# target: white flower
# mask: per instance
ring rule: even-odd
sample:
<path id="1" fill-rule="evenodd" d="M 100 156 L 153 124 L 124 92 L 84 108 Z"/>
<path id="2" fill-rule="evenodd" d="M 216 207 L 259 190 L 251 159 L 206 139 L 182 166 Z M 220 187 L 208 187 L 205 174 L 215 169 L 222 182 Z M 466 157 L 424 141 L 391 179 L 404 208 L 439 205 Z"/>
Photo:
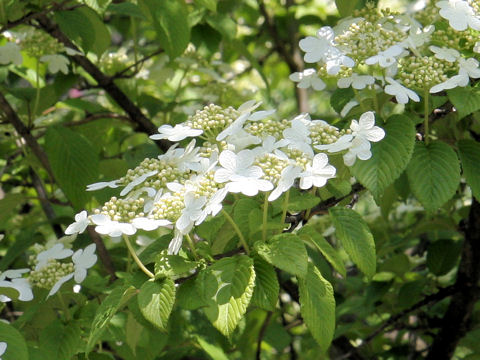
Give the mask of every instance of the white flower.
<path id="1" fill-rule="evenodd" d="M 467 29 L 469 27 L 475 30 L 480 30 L 480 18 L 474 14 L 474 10 L 470 6 L 467 1 L 459 0 L 450 0 L 448 1 L 440 1 L 436 3 L 436 6 L 440 8 L 439 12 L 440 16 L 448 20 L 451 27 L 458 31 L 462 31 Z"/>
<path id="2" fill-rule="evenodd" d="M 7 270 L 4 272 L 0 273 L 0 288 L 13 288 L 19 293 L 18 300 L 23 301 L 29 301 L 34 298 L 30 283 L 27 278 L 22 278 L 22 274 L 30 272 L 30 269 L 14 269 L 12 270 Z M 4 295 L 0 295 L 0 302 L 7 302 L 12 300 Z"/>
<path id="3" fill-rule="evenodd" d="M 304 56 L 305 62 L 309 63 L 313 63 L 317 62 L 321 60 L 326 61 L 330 52 L 339 51 L 339 50 L 335 48 L 334 39 L 335 35 L 331 27 L 325 26 L 327 27 L 323 27 L 317 31 L 316 37 L 309 36 L 304 39 L 300 40 L 299 45 L 302 50 L 306 52 Z"/>
<path id="4" fill-rule="evenodd" d="M 65 74 L 68 74 L 68 66 L 70 62 L 69 61 L 65 56 L 57 54 L 53 54 L 55 55 L 45 55 L 40 58 L 40 61 L 48 64 L 48 70 L 52 73 L 54 74 L 58 72 L 61 72 Z"/>
<path id="5" fill-rule="evenodd" d="M 67 235 L 78 234 L 83 232 L 87 227 L 90 223 L 90 222 L 87 216 L 87 212 L 85 211 L 81 211 L 81 212 L 75 215 L 75 222 L 69 225 L 65 231 L 66 236 Z"/>
<path id="6" fill-rule="evenodd" d="M 5 342 L 0 342 L 0 356 L 2 356 L 5 352 L 7 348 L 7 343 Z M 1 360 L 1 357 L 0 359 Z"/>
<path id="7" fill-rule="evenodd" d="M 390 85 L 385 86 L 385 93 L 395 96 L 398 103 L 402 104 L 406 104 L 410 99 L 418 103 L 420 100 L 419 96 L 412 90 L 405 87 L 390 77 L 385 77 L 386 80 Z"/>
<path id="8" fill-rule="evenodd" d="M 148 231 L 156 230 L 157 228 L 167 226 L 171 224 L 171 222 L 167 220 L 163 219 L 158 220 L 146 218 L 144 217 L 139 217 L 134 219 L 133 219 L 131 223 L 137 229 Z"/>
<path id="9" fill-rule="evenodd" d="M 320 91 L 326 88 L 326 84 L 318 76 L 315 69 L 311 68 L 305 70 L 302 72 L 298 72 L 292 73 L 289 77 L 289 79 L 295 82 L 298 82 L 297 87 L 300 88 L 307 88 L 311 87 L 315 90 Z"/>
<path id="10" fill-rule="evenodd" d="M 371 85 L 374 84 L 375 80 L 376 79 L 372 76 L 368 75 L 359 75 L 355 73 L 352 73 L 352 76 L 338 79 L 337 84 L 338 88 L 347 88 L 351 86 L 355 89 L 364 89 L 367 85 Z"/>
<path id="11" fill-rule="evenodd" d="M 461 74 L 463 70 L 470 77 L 476 79 L 476 78 L 480 78 L 480 74 L 479 63 L 476 59 L 472 58 L 465 59 L 461 57 L 458 61 L 460 70 L 459 69 L 459 74 Z"/>
<path id="12" fill-rule="evenodd" d="M 128 235 L 132 235 L 136 233 L 136 228 L 132 224 L 128 223 L 120 223 L 117 221 L 112 221 L 107 215 L 101 214 L 96 214 L 91 216 L 91 219 L 96 226 L 95 231 L 100 234 L 107 235 L 111 237 L 118 237 L 123 234 Z"/>
<path id="13" fill-rule="evenodd" d="M 378 63 L 382 68 L 387 68 L 393 65 L 397 62 L 396 58 L 402 54 L 404 50 L 401 46 L 397 45 L 393 45 L 384 51 L 381 51 L 376 55 L 366 59 L 365 62 L 368 65 L 373 65 Z"/>
<path id="14" fill-rule="evenodd" d="M 254 152 L 250 150 L 243 150 L 236 154 L 229 150 L 223 150 L 219 157 L 219 163 L 222 167 L 217 170 L 214 175 L 214 180 L 219 183 L 229 183 L 225 186 L 229 192 L 237 193 L 240 192 L 248 196 L 254 196 L 260 191 L 268 191 L 273 189 L 273 184 L 266 180 L 260 179 L 263 175 L 263 172 L 261 168 L 257 166 L 252 166 L 255 156 Z"/>
<path id="15" fill-rule="evenodd" d="M 257 157 L 261 156 L 265 154 L 278 153 L 283 154 L 282 158 L 283 158 L 287 157 L 280 151 L 278 149 L 287 145 L 288 145 L 288 141 L 284 139 L 277 141 L 275 137 L 271 135 L 269 135 L 265 138 L 264 138 L 261 146 L 257 147 L 252 150 L 254 153 L 256 157 Z"/>
<path id="16" fill-rule="evenodd" d="M 252 100 L 241 105 L 238 110 L 241 114 L 238 118 L 233 121 L 230 125 L 217 135 L 216 140 L 219 141 L 223 140 L 231 135 L 231 140 L 235 140 L 238 135 L 238 133 L 242 131 L 244 125 L 247 120 L 253 121 L 257 121 L 266 118 L 272 114 L 277 110 L 271 109 L 273 110 L 259 111 L 252 114 L 251 115 L 251 111 L 258 107 L 261 103 L 256 103 Z"/>
<path id="17" fill-rule="evenodd" d="M 357 157 L 361 160 L 368 160 L 372 155 L 370 150 L 371 146 L 370 142 L 361 137 L 356 137 L 358 138 L 354 138 L 348 151 L 343 157 L 345 165 L 352 166 L 355 162 Z"/>
<path id="18" fill-rule="evenodd" d="M 342 117 L 346 117 L 346 116 L 350 111 L 352 109 L 356 106 L 359 105 L 358 101 L 357 101 L 354 99 L 352 99 L 346 104 L 340 112 L 340 116 Z"/>
<path id="19" fill-rule="evenodd" d="M 237 151 L 242 150 L 251 145 L 255 145 L 261 143 L 262 140 L 258 137 L 249 133 L 242 128 L 239 128 L 234 134 L 230 135 L 225 139 L 228 144 L 232 146 Z"/>
<path id="20" fill-rule="evenodd" d="M 175 225 L 178 230 L 183 234 L 189 233 L 194 223 L 199 224 L 204 220 L 207 214 L 205 212 L 202 208 L 205 206 L 207 200 L 205 196 L 196 197 L 194 192 L 188 192 L 185 194 L 184 201 L 185 207 L 182 211 L 181 216 L 177 220 Z"/>
<path id="21" fill-rule="evenodd" d="M 222 208 L 222 203 L 224 199 L 228 193 L 228 189 L 226 188 L 222 188 L 215 192 L 215 193 L 208 201 L 205 207 L 205 212 L 207 215 L 210 214 L 213 216 L 215 216 L 219 213 Z"/>
<path id="22" fill-rule="evenodd" d="M 447 80 L 442 83 L 436 85 L 432 87 L 429 91 L 431 93 L 437 93 L 446 90 L 452 89 L 456 87 L 463 87 L 467 86 L 469 82 L 469 78 L 468 73 L 464 70 L 460 69 L 459 74 L 447 79 Z"/>
<path id="23" fill-rule="evenodd" d="M 474 52 L 476 53 L 480 53 L 480 41 L 477 41 L 474 46 L 473 49 Z"/>
<path id="24" fill-rule="evenodd" d="M 114 181 L 106 182 L 99 182 L 88 185 L 86 191 L 93 191 L 101 189 L 108 187 L 111 188 L 116 188 L 120 186 L 117 184 L 118 180 L 112 180 Z"/>
<path id="25" fill-rule="evenodd" d="M 139 185 L 145 181 L 148 178 L 158 173 L 158 170 L 153 170 L 138 177 L 133 180 L 121 191 L 120 195 L 123 196 L 129 193 L 135 186 Z"/>
<path id="26" fill-rule="evenodd" d="M 361 115 L 359 121 L 353 120 L 349 128 L 352 130 L 352 135 L 356 138 L 361 138 L 365 140 L 373 142 L 377 142 L 384 138 L 386 132 L 381 128 L 375 125 L 375 117 L 373 112 L 369 111 Z"/>
<path id="27" fill-rule="evenodd" d="M 64 259 L 71 256 L 73 253 L 73 251 L 69 249 L 65 249 L 63 243 L 57 243 L 52 247 L 38 254 L 36 258 L 37 263 L 34 270 L 38 271 L 46 265 L 47 265 L 48 261 L 52 259 Z"/>
<path id="28" fill-rule="evenodd" d="M 171 159 L 171 162 L 176 165 L 178 169 L 182 172 L 184 172 L 188 170 L 192 170 L 197 171 L 200 169 L 200 162 L 201 158 L 198 154 L 199 148 L 194 147 L 196 143 L 195 139 L 192 139 L 185 149 L 177 149 L 177 156 Z"/>
<path id="29" fill-rule="evenodd" d="M 296 179 L 299 177 L 302 170 L 300 167 L 293 165 L 289 165 L 283 169 L 281 173 L 281 176 L 278 182 L 277 186 L 271 193 L 268 198 L 268 201 L 273 201 L 277 199 L 281 194 L 289 190 L 293 185 Z"/>
<path id="30" fill-rule="evenodd" d="M 330 153 L 332 153 L 342 151 L 349 148 L 350 147 L 353 136 L 349 134 L 346 134 L 342 136 L 335 142 L 330 144 L 322 145 L 315 145 L 314 147 L 319 150 L 326 151 Z"/>
<path id="31" fill-rule="evenodd" d="M 179 251 L 181 247 L 183 239 L 183 234 L 179 231 L 175 230 L 173 239 L 171 241 L 169 244 L 168 249 L 168 254 L 172 254 L 174 255 L 178 254 Z"/>
<path id="32" fill-rule="evenodd" d="M 336 170 L 333 166 L 328 164 L 328 156 L 323 153 L 318 153 L 313 159 L 312 164 L 307 164 L 305 172 L 301 173 L 300 184 L 300 189 L 308 189 L 313 186 L 317 187 L 321 187 L 325 185 L 328 179 L 335 177 Z"/>
<path id="33" fill-rule="evenodd" d="M 173 127 L 167 124 L 161 126 L 158 128 L 159 134 L 151 135 L 149 139 L 156 140 L 167 139 L 175 142 L 180 141 L 188 137 L 195 137 L 201 135 L 204 131 L 200 129 L 193 129 L 188 126 L 182 124 L 178 124 Z"/>
<path id="34" fill-rule="evenodd" d="M 436 58 L 445 60 L 450 62 L 454 62 L 460 57 L 460 53 L 457 50 L 443 47 L 441 48 L 433 45 L 428 48 L 434 53 Z"/>
<path id="35" fill-rule="evenodd" d="M 325 61 L 327 73 L 330 75 L 337 75 L 340 70 L 342 65 L 347 67 L 352 68 L 355 64 L 354 60 L 349 57 L 345 55 L 339 50 L 335 49 L 337 51 L 332 51 L 326 61 Z"/>
<path id="36" fill-rule="evenodd" d="M 74 273 L 70 273 L 72 274 L 68 274 L 59 279 L 54 285 L 50 291 L 47 297 L 47 298 L 53 295 L 59 290 L 62 285 L 74 277 Z"/>
<path id="37" fill-rule="evenodd" d="M 431 35 L 435 29 L 434 25 L 430 25 L 425 27 L 426 28 L 421 29 L 418 25 L 414 24 L 410 28 L 408 37 L 403 41 L 401 42 L 401 46 L 410 48 L 414 53 L 417 48 L 422 46 L 422 45 L 430 40 Z"/>
<path id="38" fill-rule="evenodd" d="M 21 55 L 19 46 L 13 42 L 7 42 L 6 44 L 0 47 L 0 64 L 8 64 L 11 62 L 16 65 L 21 65 L 23 61 L 22 55 Z"/>
<path id="39" fill-rule="evenodd" d="M 310 132 L 306 124 L 301 120 L 296 118 L 291 121 L 291 127 L 283 130 L 284 139 L 288 141 L 288 148 L 293 149 L 297 149 L 312 157 L 313 157 L 313 151 L 310 145 L 312 141 L 309 136 Z"/>
<path id="40" fill-rule="evenodd" d="M 91 268 L 95 264 L 97 260 L 97 256 L 95 254 L 96 244 L 89 244 L 84 250 L 80 249 L 75 252 L 72 256 L 73 261 L 75 270 L 74 271 L 74 278 L 75 282 L 80 283 L 84 280 L 87 274 L 87 269 Z"/>

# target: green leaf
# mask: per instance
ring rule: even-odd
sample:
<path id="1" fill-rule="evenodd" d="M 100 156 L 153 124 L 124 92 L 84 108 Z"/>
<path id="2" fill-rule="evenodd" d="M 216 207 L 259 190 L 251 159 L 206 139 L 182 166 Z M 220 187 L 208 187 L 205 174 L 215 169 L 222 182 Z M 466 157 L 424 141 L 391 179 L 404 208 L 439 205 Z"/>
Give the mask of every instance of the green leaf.
<path id="1" fill-rule="evenodd" d="M 313 265 L 309 263 L 307 277 L 298 279 L 299 285 L 300 302 L 301 308 L 301 313 L 307 327 L 310 331 L 313 337 L 318 343 L 323 351 L 327 350 L 333 338 L 335 327 L 335 301 L 331 284 L 323 278 L 319 270 Z"/>
<path id="2" fill-rule="evenodd" d="M 106 10 L 114 14 L 126 16 L 135 17 L 140 19 L 145 20 L 146 18 L 141 11 L 137 5 L 130 2 L 124 2 L 120 3 L 111 3 Z"/>
<path id="3" fill-rule="evenodd" d="M 460 168 L 458 159 L 454 150 L 449 146 L 442 142 L 437 141 L 426 145 L 422 142 L 416 142 L 415 149 L 411 161 L 407 169 L 407 174 L 411 190 L 415 196 L 422 204 L 427 211 L 435 211 L 454 195 L 460 181 Z"/>
<path id="4" fill-rule="evenodd" d="M 5 255 L 1 258 L 0 263 L 0 271 L 6 270 L 16 259 L 16 258 L 22 254 L 31 246 L 36 242 L 41 240 L 43 237 L 43 235 L 39 235 L 35 236 L 35 233 L 33 229 L 24 229 L 21 233 L 17 235 L 16 240 L 13 244 L 9 246 L 7 251 Z"/>
<path id="5" fill-rule="evenodd" d="M 129 312 L 128 315 L 125 327 L 125 334 L 126 342 L 134 354 L 136 354 L 136 348 L 140 341 L 141 340 L 143 327 L 140 323 L 136 321 L 135 317 L 132 312 Z"/>
<path id="6" fill-rule="evenodd" d="M 179 288 L 176 296 L 177 300 L 177 304 L 182 308 L 189 310 L 194 310 L 206 306 L 206 302 L 202 298 L 199 293 L 197 289 L 196 282 L 197 278 L 192 278 L 182 283 Z"/>
<path id="7" fill-rule="evenodd" d="M 468 185 L 471 187 L 473 195 L 480 201 L 480 143 L 473 140 L 460 140 L 457 145 L 458 145 L 460 159 L 462 164 L 463 174 L 465 177 Z"/>
<path id="8" fill-rule="evenodd" d="M 376 264 L 375 243 L 372 235 L 366 223 L 358 213 L 351 209 L 336 207 L 329 210 L 335 229 L 337 237 L 340 239 L 345 250 L 352 260 L 364 274 L 371 278 L 375 274 Z"/>
<path id="9" fill-rule="evenodd" d="M 458 118 L 461 119 L 466 116 L 480 109 L 480 88 L 462 87 L 458 87 L 447 91 L 448 97 L 457 110 Z"/>
<path id="10" fill-rule="evenodd" d="M 160 330 L 166 330 L 168 322 L 168 319 L 173 308 L 173 305 L 175 301 L 175 283 L 169 278 L 162 278 L 164 279 L 153 281 L 149 280 L 143 284 L 138 295 L 138 302 L 140 310 L 145 318 Z"/>
<path id="11" fill-rule="evenodd" d="M 226 360 L 230 359 L 228 357 L 220 346 L 212 344 L 201 337 L 196 335 L 196 339 L 201 348 L 209 355 L 211 359 L 216 360 Z"/>
<path id="12" fill-rule="evenodd" d="M 0 342 L 7 342 L 7 348 L 5 352 L 2 356 L 2 360 L 29 360 L 29 355 L 26 343 L 21 333 L 16 329 L 12 326 L 0 320 Z"/>
<path id="13" fill-rule="evenodd" d="M 0 223 L 3 224 L 17 213 L 16 208 L 20 205 L 25 201 L 25 196 L 21 194 L 11 193 L 7 193 L 0 201 Z"/>
<path id="14" fill-rule="evenodd" d="M 303 210 L 309 209 L 313 207 L 319 203 L 321 199 L 317 197 L 309 192 L 302 192 L 297 189 L 292 187 L 290 190 L 288 208 L 290 210 L 293 212 L 299 212 Z"/>
<path id="15" fill-rule="evenodd" d="M 74 322 L 71 322 L 65 325 L 59 320 L 56 320 L 41 331 L 39 343 L 40 343 L 42 352 L 46 358 L 54 360 L 55 359 L 61 360 L 70 359 L 81 349 L 79 349 L 82 344 L 82 340 L 81 336 L 82 332 L 78 324 Z"/>
<path id="16" fill-rule="evenodd" d="M 207 317 L 218 330 L 227 337 L 231 336 L 238 323 L 245 313 L 252 297 L 255 281 L 255 273 L 252 259 L 246 256 L 238 255 L 232 257 L 224 258 L 215 263 L 211 266 L 199 273 L 199 277 L 196 282 L 198 292 L 207 303 L 204 311 Z"/>
<path id="17" fill-rule="evenodd" d="M 230 18 L 224 15 L 220 14 L 210 14 L 206 16 L 206 20 L 209 25 L 223 35 L 225 39 L 230 40 L 234 40 L 236 35 L 236 30 L 237 26 L 235 22 Z"/>
<path id="18" fill-rule="evenodd" d="M 283 234 L 275 235 L 268 241 L 266 243 L 260 242 L 255 242 L 255 249 L 261 257 L 271 264 L 283 270 L 298 276 L 301 277 L 305 276 L 307 272 L 308 257 L 306 249 L 301 239 L 297 235 L 289 233 L 285 233 Z"/>
<path id="19" fill-rule="evenodd" d="M 450 271 L 457 263 L 460 253 L 461 247 L 461 243 L 450 240 L 438 240 L 434 242 L 429 244 L 427 251 L 427 266 L 430 271 L 434 274 L 438 276 L 444 275 Z"/>
<path id="20" fill-rule="evenodd" d="M 233 217 L 234 220 L 242 232 L 244 232 L 244 236 L 248 237 L 249 233 L 250 226 L 249 221 L 250 212 L 254 211 L 258 212 L 260 209 L 258 202 L 252 199 L 248 198 L 244 198 L 237 201 L 234 208 Z M 259 219 L 257 217 L 257 225 Z"/>
<path id="21" fill-rule="evenodd" d="M 330 98 L 330 104 L 334 110 L 338 113 L 340 113 L 347 103 L 354 99 L 354 92 L 352 88 L 346 88 L 342 89 L 338 88 L 332 94 Z"/>
<path id="22" fill-rule="evenodd" d="M 352 16 L 353 11 L 356 7 L 358 0 L 335 0 L 335 3 L 339 13 L 342 17 Z"/>
<path id="23" fill-rule="evenodd" d="M 193 261 L 190 261 L 178 255 L 170 255 L 163 253 L 159 254 L 155 263 L 155 276 L 159 277 L 159 275 L 167 277 L 177 276 L 182 274 L 187 273 L 196 268 L 197 264 Z"/>
<path id="24" fill-rule="evenodd" d="M 100 56 L 107 49 L 110 44 L 110 35 L 108 29 L 93 10 L 86 7 L 81 7 L 73 10 L 65 11 L 59 11 L 55 12 L 55 19 L 62 31 L 71 39 L 72 39 L 78 43 L 80 43 L 85 52 L 92 51 Z"/>
<path id="25" fill-rule="evenodd" d="M 90 194 L 85 191 L 87 185 L 95 181 L 98 173 L 98 156 L 91 144 L 82 136 L 69 129 L 61 127 L 55 126 L 48 128 L 45 137 L 45 149 L 51 164 L 52 170 L 57 181 L 66 196 L 77 209 L 83 208 L 85 204 L 90 198 Z"/>
<path id="26" fill-rule="evenodd" d="M 255 281 L 255 287 L 252 299 L 252 304 L 269 311 L 274 311 L 277 303 L 279 292 L 279 285 L 275 269 L 268 263 L 264 260 L 258 257 L 254 257 L 254 267 L 256 276 Z"/>
<path id="27" fill-rule="evenodd" d="M 122 286 L 114 289 L 101 303 L 97 310 L 91 326 L 91 330 L 86 349 L 87 353 L 91 351 L 96 343 L 100 338 L 105 330 L 111 319 L 115 314 L 119 310 L 135 295 L 137 294 L 137 290 L 132 286 Z"/>
<path id="28" fill-rule="evenodd" d="M 152 23 L 158 37 L 162 46 L 171 59 L 172 59 L 182 54 L 186 48 L 190 40 L 190 29 L 188 21 L 188 8 L 183 0 L 168 1 L 146 0 L 141 0 L 138 3 L 147 19 Z"/>
<path id="29" fill-rule="evenodd" d="M 377 198 L 382 194 L 383 190 L 395 181 L 401 174 L 407 166 L 411 158 L 413 152 L 415 140 L 415 127 L 409 118 L 404 115 L 394 115 L 388 119 L 385 127 L 386 137 L 379 142 L 372 144 L 372 157 L 367 161 L 356 161 L 354 166 L 351 169 L 353 174 L 359 181 L 363 185 Z"/>
<path id="30" fill-rule="evenodd" d="M 217 0 L 195 0 L 195 1 L 209 10 L 213 12 L 216 12 L 217 6 Z"/>
<path id="31" fill-rule="evenodd" d="M 322 254 L 333 267 L 339 273 L 344 277 L 346 277 L 346 270 L 345 266 L 336 249 L 331 246 L 325 239 L 321 234 L 310 225 L 304 225 L 297 234 L 303 239 L 305 239 L 313 243 L 315 246 Z"/>

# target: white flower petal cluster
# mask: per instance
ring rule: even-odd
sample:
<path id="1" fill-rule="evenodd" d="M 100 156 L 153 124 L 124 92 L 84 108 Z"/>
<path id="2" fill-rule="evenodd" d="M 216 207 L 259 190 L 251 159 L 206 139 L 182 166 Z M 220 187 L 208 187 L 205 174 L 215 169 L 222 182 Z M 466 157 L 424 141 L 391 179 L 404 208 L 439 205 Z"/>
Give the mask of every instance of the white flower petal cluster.
<path id="1" fill-rule="evenodd" d="M 150 135 L 150 139 L 155 140 L 167 139 L 175 142 L 180 141 L 188 137 L 195 137 L 201 135 L 203 132 L 203 130 L 197 129 L 193 129 L 188 126 L 182 124 L 178 124 L 173 127 L 167 124 L 161 126 L 158 128 L 159 134 Z"/>
<path id="2" fill-rule="evenodd" d="M 298 82 L 297 87 L 300 88 L 308 88 L 312 87 L 315 90 L 320 91 L 325 89 L 326 85 L 323 80 L 318 77 L 316 70 L 312 68 L 308 68 L 301 72 L 297 72 L 293 73 L 289 76 L 289 79 L 295 82 Z"/>
<path id="3" fill-rule="evenodd" d="M 8 42 L 4 45 L 0 47 L 0 64 L 4 64 L 5 65 L 11 63 L 18 66 L 22 64 L 23 60 L 23 58 L 20 51 L 20 47 L 16 44 L 13 42 Z"/>
<path id="4" fill-rule="evenodd" d="M 384 51 L 380 51 L 377 55 L 371 57 L 365 60 L 366 65 L 373 65 L 378 63 L 379 66 L 383 68 L 388 68 L 396 64 L 397 60 L 404 51 L 403 47 L 399 45 L 393 45 Z"/>
<path id="5" fill-rule="evenodd" d="M 13 270 L 7 270 L 0 273 L 0 288 L 10 288 L 14 289 L 19 293 L 18 300 L 23 301 L 29 301 L 33 299 L 33 294 L 30 283 L 29 284 L 28 279 L 21 277 L 26 273 L 30 272 L 30 269 L 15 269 Z M 4 295 L 0 295 L 0 302 L 7 302 L 12 300 Z"/>
<path id="6" fill-rule="evenodd" d="M 384 90 L 387 94 L 395 96 L 397 102 L 401 104 L 405 104 L 409 102 L 409 100 L 416 101 L 414 102 L 419 102 L 420 100 L 419 96 L 413 90 L 409 89 L 393 79 L 389 77 L 384 78 L 390 84 L 386 86 Z"/>
<path id="7" fill-rule="evenodd" d="M 69 71 L 68 66 L 70 62 L 65 56 L 58 54 L 54 54 L 52 55 L 45 55 L 40 58 L 41 63 L 42 62 L 47 63 L 48 67 L 48 71 L 54 74 L 61 72 L 67 75 Z"/>
<path id="8" fill-rule="evenodd" d="M 450 0 L 446 1 L 439 1 L 435 4 L 440 9 L 439 13 L 441 17 L 442 17 L 449 21 L 449 25 L 454 29 L 458 31 L 462 31 L 465 30 L 469 27 L 475 30 L 480 30 L 480 17 L 476 15 L 472 7 L 468 3 L 467 1 L 461 0 Z"/>
<path id="9" fill-rule="evenodd" d="M 77 284 L 82 282 L 86 277 L 87 273 L 87 269 L 91 268 L 95 264 L 97 260 L 97 255 L 95 255 L 96 245 L 94 244 L 90 244 L 84 249 L 80 249 L 75 252 L 72 256 L 72 260 L 74 264 L 75 270 L 74 275 L 74 279 Z"/>
<path id="10" fill-rule="evenodd" d="M 65 231 L 65 234 L 68 235 L 83 233 L 83 232 L 87 227 L 90 223 L 90 222 L 87 216 L 87 212 L 85 210 L 75 215 L 75 222 L 69 225 Z"/>
<path id="11" fill-rule="evenodd" d="M 307 164 L 306 170 L 301 174 L 300 185 L 300 189 L 308 189 L 313 186 L 317 187 L 321 187 L 325 185 L 328 179 L 335 177 L 336 170 L 333 166 L 328 164 L 328 156 L 323 153 L 318 153 L 313 159 L 312 164 Z"/>
<path id="12" fill-rule="evenodd" d="M 353 73 L 350 77 L 340 78 L 337 82 L 337 86 L 340 88 L 347 88 L 351 86 L 353 88 L 358 90 L 366 88 L 368 85 L 372 85 L 375 83 L 375 79 L 373 76 L 369 75 L 359 75 L 355 73 Z"/>
<path id="13" fill-rule="evenodd" d="M 9 345 L 5 342 L 0 342 L 0 356 L 4 355 L 5 351 L 6 353 L 7 345 Z M 1 360 L 1 357 L 0 359 Z"/>

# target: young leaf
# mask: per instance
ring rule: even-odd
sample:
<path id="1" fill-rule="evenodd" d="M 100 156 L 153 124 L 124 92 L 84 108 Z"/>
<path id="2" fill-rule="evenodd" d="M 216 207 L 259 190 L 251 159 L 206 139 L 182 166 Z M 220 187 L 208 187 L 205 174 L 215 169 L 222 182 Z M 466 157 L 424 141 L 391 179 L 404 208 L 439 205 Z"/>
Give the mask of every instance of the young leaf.
<path id="1" fill-rule="evenodd" d="M 375 274 L 376 264 L 375 243 L 372 235 L 367 225 L 360 215 L 351 209 L 336 207 L 329 210 L 335 229 L 337 237 L 340 239 L 345 250 L 352 260 L 364 274 L 371 278 Z"/>
<path id="2" fill-rule="evenodd" d="M 203 6 L 209 10 L 213 12 L 216 12 L 217 4 L 217 0 L 197 0 L 196 2 L 200 3 Z"/>
<path id="3" fill-rule="evenodd" d="M 252 304 L 269 311 L 274 311 L 278 299 L 279 291 L 279 285 L 275 269 L 268 263 L 264 260 L 258 257 L 254 257 L 254 267 L 256 276 L 255 283 L 255 287 L 252 299 Z"/>
<path id="4" fill-rule="evenodd" d="M 57 181 L 66 196 L 77 209 L 82 208 L 89 199 L 91 195 L 85 191 L 87 185 L 93 182 L 97 179 L 99 161 L 98 156 L 91 144 L 82 136 L 67 128 L 55 126 L 56 127 L 49 127 L 45 136 L 45 149 L 51 164 L 52 170 Z"/>
<path id="5" fill-rule="evenodd" d="M 298 234 L 301 238 L 306 240 L 312 242 L 327 260 L 334 268 L 337 271 L 344 277 L 346 277 L 346 270 L 345 266 L 338 253 L 336 249 L 331 246 L 319 232 L 314 229 L 311 225 L 306 225 L 301 228 Z"/>
<path id="6" fill-rule="evenodd" d="M 146 0 L 140 0 L 138 4 L 147 18 L 152 23 L 162 46 L 171 59 L 181 55 L 186 48 L 190 40 L 190 28 L 188 22 L 188 10 L 184 0 L 168 1 Z"/>
<path id="7" fill-rule="evenodd" d="M 162 278 L 164 279 L 153 281 L 149 280 L 143 284 L 138 295 L 138 301 L 139 307 L 144 317 L 160 330 L 166 330 L 168 319 L 172 310 L 175 299 L 175 283 L 169 278 Z"/>
<path id="8" fill-rule="evenodd" d="M 480 109 L 480 89 L 476 88 L 466 87 L 459 87 L 447 91 L 448 97 L 457 110 L 458 114 L 458 118 L 461 119 L 466 116 Z"/>
<path id="9" fill-rule="evenodd" d="M 386 136 L 382 141 L 372 144 L 372 157 L 367 161 L 356 161 L 355 165 L 351 168 L 353 175 L 377 198 L 382 194 L 383 190 L 395 181 L 401 174 L 407 166 L 412 156 L 415 140 L 415 127 L 409 118 L 404 115 L 394 115 L 388 119 L 385 128 Z"/>
<path id="10" fill-rule="evenodd" d="M 42 351 L 45 357 L 49 359 L 56 360 L 70 359 L 80 350 L 79 348 L 82 343 L 81 333 L 83 333 L 77 323 L 71 322 L 65 325 L 59 320 L 57 319 L 41 331 L 40 336 L 40 342 Z"/>
<path id="11" fill-rule="evenodd" d="M 0 342 L 7 342 L 7 348 L 5 352 L 2 356 L 2 360 L 29 360 L 29 355 L 26 343 L 21 333 L 15 328 L 13 326 L 2 321 L 0 321 Z"/>
<path id="12" fill-rule="evenodd" d="M 417 141 L 412 159 L 407 169 L 407 173 L 411 189 L 416 198 L 419 200 L 427 211 L 435 211 L 454 195 L 460 180 L 460 168 L 458 159 L 454 150 L 449 146 L 442 142 L 437 141 L 426 145 L 422 142 Z"/>
<path id="13" fill-rule="evenodd" d="M 298 278 L 300 299 L 301 313 L 307 327 L 310 331 L 313 337 L 318 343 L 323 351 L 327 350 L 333 338 L 335 327 L 335 301 L 331 284 L 323 278 L 319 270 L 313 265 L 309 263 L 306 278 Z"/>
<path id="14" fill-rule="evenodd" d="M 96 312 L 95 317 L 92 323 L 90 334 L 87 345 L 86 350 L 87 353 L 91 351 L 96 343 L 102 335 L 111 319 L 119 309 L 125 305 L 138 291 L 132 286 L 122 286 L 114 289 L 101 303 Z"/>
<path id="15" fill-rule="evenodd" d="M 207 317 L 218 330 L 227 337 L 231 336 L 238 323 L 245 313 L 252 297 L 255 281 L 255 274 L 252 259 L 246 256 L 235 256 L 224 258 L 215 263 L 211 266 L 199 273 L 196 283 L 198 291 L 207 304 L 204 310 Z"/>
<path id="16" fill-rule="evenodd" d="M 460 140 L 458 143 L 459 154 L 462 164 L 463 174 L 465 177 L 468 185 L 471 187 L 473 195 L 478 199 L 480 199 L 480 143 L 473 140 Z"/>
<path id="17" fill-rule="evenodd" d="M 265 243 L 259 241 L 255 243 L 255 249 L 262 258 L 271 264 L 283 270 L 291 273 L 300 277 L 304 277 L 307 272 L 308 255 L 305 247 L 302 241 L 297 235 L 289 233 L 275 235 L 275 236 Z"/>

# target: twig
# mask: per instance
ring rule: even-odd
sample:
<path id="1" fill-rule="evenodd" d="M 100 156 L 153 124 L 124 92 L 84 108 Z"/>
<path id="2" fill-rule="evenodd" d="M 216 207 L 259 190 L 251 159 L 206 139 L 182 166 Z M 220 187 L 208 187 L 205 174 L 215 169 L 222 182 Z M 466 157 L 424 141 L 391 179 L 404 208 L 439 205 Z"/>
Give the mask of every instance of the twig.
<path id="1" fill-rule="evenodd" d="M 265 319 L 259 332 L 257 343 L 256 356 L 256 360 L 260 360 L 261 358 L 261 344 L 267 328 L 270 322 L 273 313 L 272 311 L 268 311 Z"/>
<path id="2" fill-rule="evenodd" d="M 116 73 L 112 76 L 113 79 L 122 78 L 126 72 L 133 68 L 137 68 L 137 66 L 143 63 L 149 59 L 165 51 L 162 49 L 157 49 L 157 50 L 150 54 L 137 61 L 131 65 L 120 71 Z"/>
<path id="3" fill-rule="evenodd" d="M 129 116 L 132 122 L 137 125 L 142 132 L 152 135 L 157 133 L 157 126 L 146 117 L 142 112 L 130 99 L 115 83 L 113 78 L 106 75 L 84 55 L 80 54 L 70 56 L 72 59 L 94 78 L 100 87 L 104 89 Z M 42 29 L 67 47 L 71 48 L 79 52 L 79 50 L 65 34 L 61 31 L 59 27 L 55 24 L 46 16 L 42 16 L 37 19 Z M 170 147 L 171 143 L 165 140 L 160 140 L 155 143 L 165 152 Z"/>
<path id="4" fill-rule="evenodd" d="M 89 225 L 87 228 L 87 231 L 92 240 L 96 245 L 96 251 L 99 256 L 101 261 L 110 277 L 109 281 L 112 283 L 118 278 L 115 274 L 115 269 L 111 258 L 106 248 L 102 239 L 95 231 L 93 225 Z"/>
<path id="5" fill-rule="evenodd" d="M 442 326 L 436 337 L 435 337 L 427 357 L 428 360 L 443 358 L 451 358 L 460 339 L 465 335 L 468 330 L 470 321 L 472 317 L 475 304 L 479 298 L 477 287 L 480 277 L 480 203 L 473 197 L 470 209 L 469 216 L 464 229 L 465 236 L 460 263 L 458 269 L 458 273 L 455 285 L 457 292 L 451 301 L 443 318 Z"/>

